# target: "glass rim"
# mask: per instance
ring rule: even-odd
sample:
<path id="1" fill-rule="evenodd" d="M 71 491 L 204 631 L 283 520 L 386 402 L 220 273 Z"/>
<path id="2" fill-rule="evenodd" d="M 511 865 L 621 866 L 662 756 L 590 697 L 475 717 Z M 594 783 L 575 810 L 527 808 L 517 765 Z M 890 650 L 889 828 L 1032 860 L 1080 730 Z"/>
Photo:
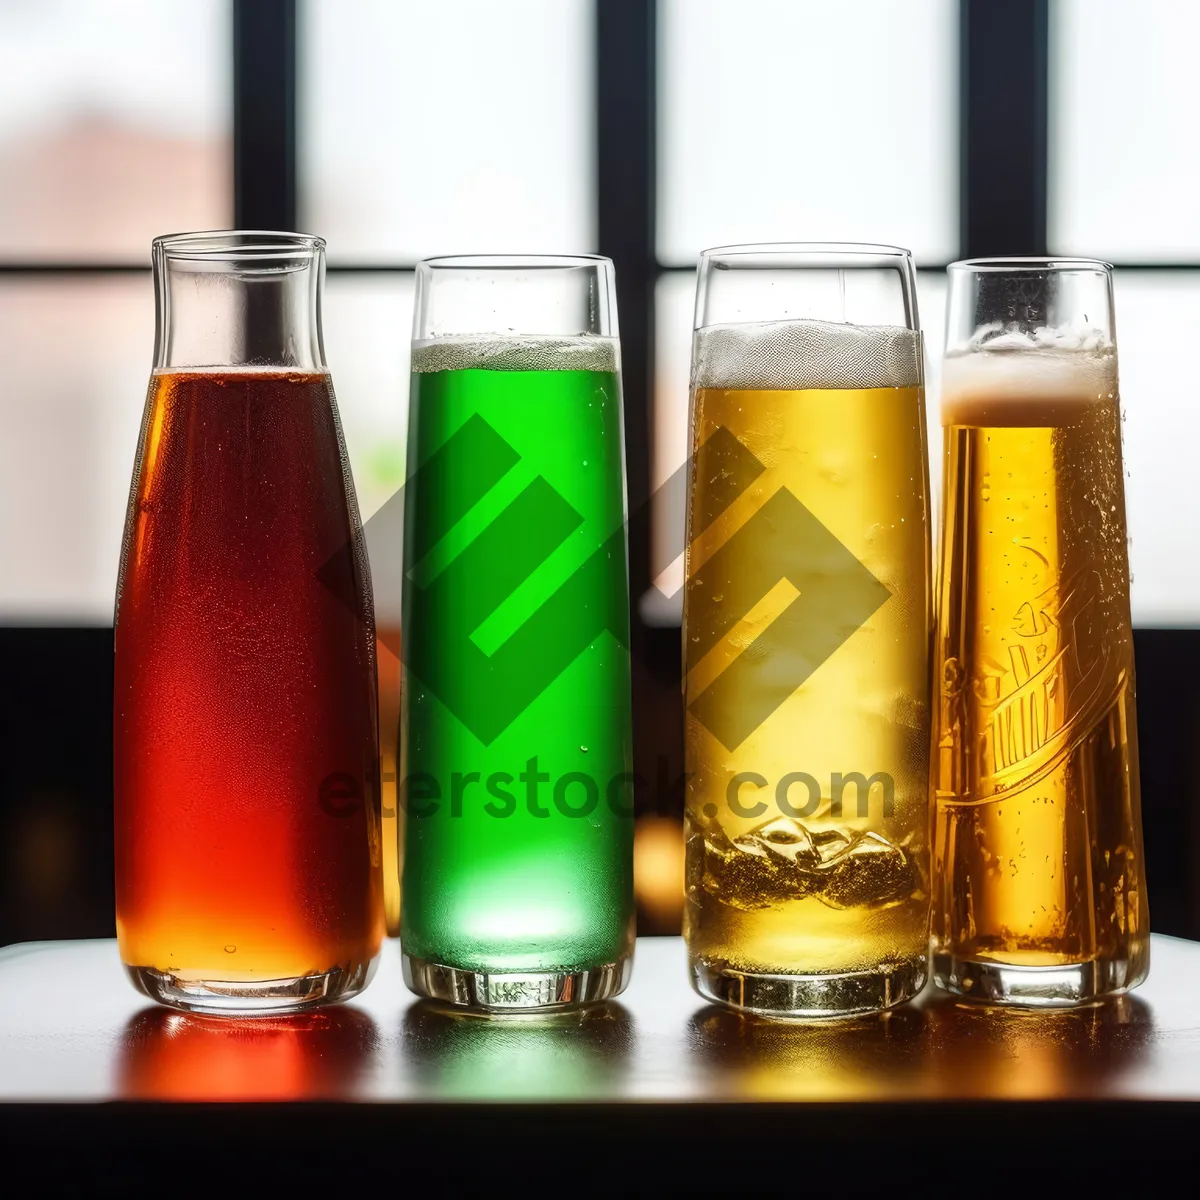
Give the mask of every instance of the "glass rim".
<path id="1" fill-rule="evenodd" d="M 606 256 L 595 254 L 554 254 L 544 253 L 530 254 L 487 253 L 483 254 L 459 254 L 434 256 L 421 259 L 416 264 L 416 270 L 476 270 L 483 269 L 506 270 L 566 270 L 600 266 L 612 267 L 612 259 Z"/>
<path id="2" fill-rule="evenodd" d="M 212 230 L 159 235 L 152 240 L 152 252 L 173 259 L 206 261 L 234 259 L 244 257 L 255 261 L 294 258 L 304 255 L 312 256 L 324 252 L 326 245 L 324 239 L 315 235 L 284 231 L 240 230 Z"/>
<path id="3" fill-rule="evenodd" d="M 833 242 L 812 241 L 808 242 L 769 242 L 722 245 L 703 250 L 700 255 L 700 261 L 715 257 L 732 257 L 741 255 L 767 258 L 774 257 L 806 257 L 843 258 L 850 261 L 857 259 L 912 261 L 912 252 L 905 248 L 885 243 Z"/>
<path id="4" fill-rule="evenodd" d="M 1113 265 L 1103 260 L 1083 257 L 1059 256 L 999 256 L 959 260 L 948 264 L 946 273 L 1034 273 L 1086 271 L 1112 274 Z"/>

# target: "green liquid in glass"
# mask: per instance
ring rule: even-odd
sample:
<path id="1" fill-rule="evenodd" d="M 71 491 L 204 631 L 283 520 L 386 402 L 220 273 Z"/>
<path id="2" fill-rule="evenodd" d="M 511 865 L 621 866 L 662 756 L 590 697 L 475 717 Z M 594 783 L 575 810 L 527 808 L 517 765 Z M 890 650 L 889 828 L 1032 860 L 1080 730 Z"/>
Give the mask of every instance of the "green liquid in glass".
<path id="1" fill-rule="evenodd" d="M 497 344 L 432 343 L 414 352 L 405 515 L 404 692 L 401 722 L 402 794 L 407 811 L 401 930 L 404 954 L 465 970 L 526 971 L 580 970 L 616 961 L 630 952 L 632 925 L 632 772 L 627 579 L 620 384 L 615 369 L 569 369 L 580 363 L 615 366 L 615 344 L 599 339 L 536 342 L 512 338 L 517 353 L 496 357 Z M 560 360 L 568 369 L 518 369 Z"/>

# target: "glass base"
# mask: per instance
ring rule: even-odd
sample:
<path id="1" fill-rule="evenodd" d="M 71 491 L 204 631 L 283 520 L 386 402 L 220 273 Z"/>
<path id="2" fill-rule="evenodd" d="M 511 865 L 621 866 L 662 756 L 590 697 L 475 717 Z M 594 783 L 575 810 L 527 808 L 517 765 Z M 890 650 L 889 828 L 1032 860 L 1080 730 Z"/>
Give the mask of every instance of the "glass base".
<path id="1" fill-rule="evenodd" d="M 488 1013 L 524 1013 L 558 1011 L 602 1002 L 620 994 L 627 987 L 632 971 L 632 957 L 627 954 L 617 961 L 578 971 L 510 972 L 473 971 L 432 962 L 402 952 L 403 978 L 409 989 L 418 995 L 447 1005 Z"/>
<path id="2" fill-rule="evenodd" d="M 134 987 L 153 1000 L 170 1008 L 191 1013 L 239 1017 L 274 1016 L 306 1010 L 347 1000 L 362 991 L 374 976 L 378 961 L 378 955 L 367 961 L 306 976 L 259 981 L 186 980 L 150 967 L 125 966 Z"/>
<path id="3" fill-rule="evenodd" d="M 692 956 L 689 963 L 692 986 L 705 999 L 736 1009 L 768 1017 L 820 1018 L 860 1015 L 887 1009 L 915 997 L 927 982 L 927 965 L 924 956 L 909 962 L 885 964 L 876 970 L 835 974 L 758 974 L 739 971 L 724 963 L 711 963 Z"/>
<path id="4" fill-rule="evenodd" d="M 933 958 L 934 979 L 938 987 L 955 995 L 990 1003 L 1029 1007 L 1067 1007 L 1089 1004 L 1111 995 L 1119 994 L 1140 981 L 1131 978 L 1130 963 L 1126 960 L 1091 960 L 1075 964 L 1044 966 L 1021 966 L 981 960 L 964 959 L 938 952 Z"/>

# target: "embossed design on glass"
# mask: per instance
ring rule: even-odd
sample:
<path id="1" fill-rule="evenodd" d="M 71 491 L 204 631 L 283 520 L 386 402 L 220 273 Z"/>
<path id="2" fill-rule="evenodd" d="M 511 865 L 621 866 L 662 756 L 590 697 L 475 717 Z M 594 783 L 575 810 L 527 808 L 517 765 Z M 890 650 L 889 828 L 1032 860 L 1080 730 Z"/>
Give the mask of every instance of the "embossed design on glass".
<path id="1" fill-rule="evenodd" d="M 370 576 L 319 324 L 324 243 L 295 234 L 213 233 L 158 238 L 153 247 L 158 318 L 157 344 L 129 504 L 116 605 L 114 759 L 117 930 L 121 957 L 136 987 L 165 1005 L 202 1012 L 277 1013 L 347 998 L 370 979 L 383 936 L 377 780 L 376 670 Z"/>
<path id="2" fill-rule="evenodd" d="M 945 463 L 936 671 L 934 968 L 939 985 L 966 995 L 1030 1005 L 1073 1004 L 1138 985 L 1148 972 L 1148 920 L 1142 848 L 1121 430 L 1110 268 L 1090 260 L 1000 259 L 952 264 L 942 403 Z"/>
<path id="3" fill-rule="evenodd" d="M 696 306 L 684 633 L 687 762 L 685 927 L 693 986 L 708 999 L 773 1015 L 835 1015 L 886 1008 L 915 994 L 925 984 L 928 937 L 928 804 L 932 601 L 922 360 L 911 257 L 889 246 L 798 245 L 727 247 L 703 255 Z"/>

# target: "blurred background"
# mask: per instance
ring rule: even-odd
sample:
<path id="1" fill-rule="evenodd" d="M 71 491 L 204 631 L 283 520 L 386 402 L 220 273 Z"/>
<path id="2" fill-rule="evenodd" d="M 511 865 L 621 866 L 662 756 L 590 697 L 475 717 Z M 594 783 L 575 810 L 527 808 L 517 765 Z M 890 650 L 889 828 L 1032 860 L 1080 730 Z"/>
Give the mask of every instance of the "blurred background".
<path id="1" fill-rule="evenodd" d="M 489 251 L 604 252 L 617 262 L 631 500 L 646 496 L 684 461 L 694 259 L 707 245 L 752 240 L 869 240 L 907 245 L 917 256 L 935 414 L 946 262 L 970 254 L 1079 253 L 1116 262 L 1151 922 L 1157 931 L 1200 937 L 1200 698 L 1200 561 L 1191 434 L 1200 434 L 1200 373 L 1189 366 L 1200 315 L 1200 74 L 1194 67 L 1200 8 L 1189 0 L 573 0 L 0 0 L 0 941 L 112 934 L 111 766 L 112 608 L 119 544 L 155 330 L 148 243 L 159 232 L 228 227 L 305 230 L 328 239 L 326 343 L 364 517 L 402 483 L 413 263 L 427 254 Z M 651 527 L 632 536 L 638 795 L 636 874 L 642 932 L 677 932 L 682 884 L 678 565 L 659 562 L 673 513 L 652 510 Z M 384 703 L 395 705 L 396 661 L 384 654 Z"/>

